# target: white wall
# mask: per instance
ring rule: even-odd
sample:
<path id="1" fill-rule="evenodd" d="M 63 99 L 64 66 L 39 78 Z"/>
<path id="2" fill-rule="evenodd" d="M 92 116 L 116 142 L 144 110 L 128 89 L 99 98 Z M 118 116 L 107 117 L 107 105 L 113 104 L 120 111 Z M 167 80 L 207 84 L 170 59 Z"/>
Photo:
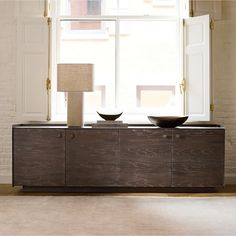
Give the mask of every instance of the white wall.
<path id="1" fill-rule="evenodd" d="M 13 0 L 1 0 L 0 3 L 0 183 L 11 183 L 11 168 L 12 164 L 11 157 L 11 127 L 15 120 L 16 111 L 15 102 L 15 95 L 16 73 L 16 25 L 15 8 L 15 4 Z"/>
<path id="2" fill-rule="evenodd" d="M 222 20 L 215 21 L 215 28 L 213 31 L 213 70 L 214 92 L 214 105 L 215 103 L 214 121 L 224 125 L 226 129 L 226 161 L 225 165 L 226 177 L 226 181 L 229 183 L 236 183 L 236 1 L 228 0 L 223 0 L 222 5 Z"/>

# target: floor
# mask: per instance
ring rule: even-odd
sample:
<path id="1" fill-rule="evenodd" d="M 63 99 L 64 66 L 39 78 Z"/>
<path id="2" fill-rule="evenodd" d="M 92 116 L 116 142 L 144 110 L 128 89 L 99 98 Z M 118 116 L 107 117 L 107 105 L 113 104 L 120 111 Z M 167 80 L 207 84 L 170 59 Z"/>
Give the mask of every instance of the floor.
<path id="1" fill-rule="evenodd" d="M 21 191 L 22 187 L 14 187 L 14 188 L 10 185 L 6 185 L 0 184 L 0 196 L 43 196 L 47 195 L 54 196 L 66 196 L 70 195 L 75 196 L 75 195 L 82 196 L 86 195 L 93 196 L 102 195 L 115 196 L 113 195 L 120 196 L 170 196 L 174 197 L 177 196 L 196 196 L 200 197 L 217 196 L 235 196 L 236 198 L 236 185 L 227 185 L 223 188 L 215 189 L 213 193 L 212 190 L 201 190 L 197 192 L 190 191 L 190 190 L 186 191 L 172 188 L 168 189 L 168 191 L 164 190 L 164 192 L 160 187 L 160 191 L 156 193 L 103 193 L 47 193 L 43 192 L 35 193 L 26 193 Z"/>
<path id="2" fill-rule="evenodd" d="M 117 194 L 91 193 L 84 194 L 74 193 L 22 193 L 19 188 L 13 188 L 9 185 L 0 185 L 0 236 L 15 236 L 19 235 L 32 236 L 59 236 L 63 235 L 67 236 L 91 236 L 95 235 L 106 236 L 128 236 L 169 235 L 174 236 L 181 235 L 195 236 L 213 235 L 236 236 L 236 186 L 226 186 L 225 188 L 213 193 L 181 193 L 177 192 L 171 193 L 121 193 Z"/>

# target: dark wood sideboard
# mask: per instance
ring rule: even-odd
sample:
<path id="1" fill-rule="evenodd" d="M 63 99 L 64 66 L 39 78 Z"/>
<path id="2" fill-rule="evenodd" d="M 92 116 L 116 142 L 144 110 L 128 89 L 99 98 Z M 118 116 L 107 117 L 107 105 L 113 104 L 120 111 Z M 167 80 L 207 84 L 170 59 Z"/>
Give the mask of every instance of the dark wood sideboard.
<path id="1" fill-rule="evenodd" d="M 166 129 L 153 127 L 133 127 L 120 129 L 92 128 L 73 128 L 64 126 L 14 125 L 13 130 L 13 186 L 23 186 L 23 188 L 43 188 L 48 189 L 58 187 L 66 189 L 81 188 L 107 188 L 131 188 L 183 187 L 221 187 L 224 183 L 224 166 L 225 132 L 224 128 L 219 126 L 211 127 L 194 127 L 190 126 Z"/>

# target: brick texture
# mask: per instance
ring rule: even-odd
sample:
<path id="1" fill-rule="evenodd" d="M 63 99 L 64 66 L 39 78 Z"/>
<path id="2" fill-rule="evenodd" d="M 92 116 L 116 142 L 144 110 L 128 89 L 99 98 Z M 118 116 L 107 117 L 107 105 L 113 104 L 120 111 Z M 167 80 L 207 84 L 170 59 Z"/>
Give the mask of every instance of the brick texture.
<path id="1" fill-rule="evenodd" d="M 0 183 L 9 183 L 11 180 L 11 170 L 12 166 L 11 155 L 11 138 L 11 125 L 15 122 L 16 116 L 16 108 L 15 103 L 16 92 L 15 88 L 16 82 L 16 26 L 15 5 L 14 1 L 4 0 L 0 0 L 0 20 L 1 24 L 0 37 Z"/>
<path id="2" fill-rule="evenodd" d="M 222 2 L 222 19 L 218 21 L 215 21 L 215 26 L 213 32 L 213 59 L 213 88 L 215 109 L 213 117 L 215 123 L 219 123 L 224 125 L 226 129 L 226 153 L 225 171 L 226 183 L 236 183 L 236 92 L 236 71 L 235 67 L 236 57 L 236 1 L 224 0 Z"/>

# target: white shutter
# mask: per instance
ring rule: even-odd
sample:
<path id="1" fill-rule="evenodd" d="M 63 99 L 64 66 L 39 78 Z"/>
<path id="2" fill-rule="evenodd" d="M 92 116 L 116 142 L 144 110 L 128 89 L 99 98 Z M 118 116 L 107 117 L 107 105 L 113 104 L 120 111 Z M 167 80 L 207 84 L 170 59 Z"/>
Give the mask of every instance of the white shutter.
<path id="1" fill-rule="evenodd" d="M 18 2 L 17 11 L 17 63 L 18 67 L 17 90 L 17 100 L 16 104 L 17 116 L 19 122 L 28 121 L 42 121 L 47 119 L 48 101 L 46 86 L 46 82 L 48 75 L 48 45 L 49 43 L 47 18 L 44 15 L 44 9 L 45 5 L 43 0 L 24 0 Z"/>
<path id="2" fill-rule="evenodd" d="M 186 114 L 189 115 L 189 121 L 210 121 L 210 44 L 210 38 L 209 15 L 204 15 L 206 16 L 192 17 L 184 20 L 184 76 L 186 80 Z"/>

